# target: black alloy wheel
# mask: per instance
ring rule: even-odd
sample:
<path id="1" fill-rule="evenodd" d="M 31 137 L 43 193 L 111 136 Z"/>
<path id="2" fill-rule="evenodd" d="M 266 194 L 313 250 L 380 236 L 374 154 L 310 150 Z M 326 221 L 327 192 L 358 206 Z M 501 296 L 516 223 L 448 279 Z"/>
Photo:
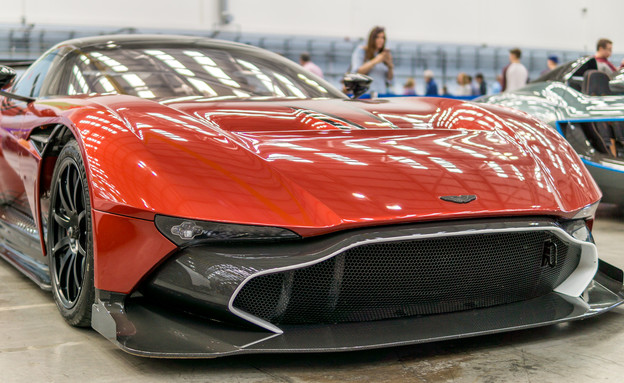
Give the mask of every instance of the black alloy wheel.
<path id="1" fill-rule="evenodd" d="M 50 213 L 48 221 L 48 254 L 53 293 L 58 309 L 69 324 L 76 326 L 85 327 L 91 324 L 91 307 L 94 300 L 93 251 L 90 205 L 85 169 L 78 144 L 73 140 L 65 145 L 57 160 L 51 184 Z"/>

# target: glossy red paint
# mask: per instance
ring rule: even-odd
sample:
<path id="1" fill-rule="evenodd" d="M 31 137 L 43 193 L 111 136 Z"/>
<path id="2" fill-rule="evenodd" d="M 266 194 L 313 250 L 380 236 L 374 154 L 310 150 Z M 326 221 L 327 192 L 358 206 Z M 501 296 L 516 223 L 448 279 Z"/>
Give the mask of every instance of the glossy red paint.
<path id="1" fill-rule="evenodd" d="M 2 203 L 8 203 L 16 200 L 20 200 L 24 193 L 24 186 L 18 171 L 19 167 L 19 157 L 18 153 L 19 149 L 18 138 L 13 134 L 20 128 L 23 118 L 23 109 L 17 107 L 11 102 L 3 98 L 0 109 L 0 138 L 1 142 L 0 149 L 0 197 Z"/>
<path id="2" fill-rule="evenodd" d="M 95 263 L 95 286 L 100 289 L 124 293 L 130 293 L 139 281 L 161 260 L 175 249 L 175 245 L 162 236 L 157 230 L 152 221 L 138 219 L 110 214 L 94 210 L 92 213 L 93 223 Z"/>
<path id="3" fill-rule="evenodd" d="M 0 176 L 0 185 L 3 203 L 9 203 L 15 207 L 31 214 L 39 233 L 43 233 L 41 216 L 40 195 L 45 185 L 40 182 L 46 179 L 48 184 L 52 174 L 53 168 L 50 163 L 42 165 L 42 158 L 28 138 L 32 134 L 41 129 L 50 129 L 56 124 L 62 124 L 71 128 L 73 124 L 67 115 L 62 114 L 63 109 L 59 109 L 54 101 L 44 100 L 37 103 L 27 103 L 4 98 L 0 111 L 0 132 L 2 145 L 5 149 L 2 153 Z M 44 238 L 40 235 L 40 244 L 44 257 L 46 250 Z M 80 99 L 75 107 L 79 107 L 81 101 Z M 39 261 L 46 263 L 43 258 Z"/>
<path id="4" fill-rule="evenodd" d="M 2 203 L 8 203 L 17 200 L 21 200 L 25 198 L 25 192 L 23 183 L 20 175 L 17 170 L 19 167 L 19 157 L 20 147 L 17 140 L 13 139 L 10 135 L 4 134 L 2 138 L 0 165 L 0 183 Z"/>
<path id="5" fill-rule="evenodd" d="M 505 109 L 446 99 L 418 99 L 383 101 L 305 100 L 214 102 L 157 102 L 120 95 L 76 97 L 43 101 L 38 113 L 30 111 L 25 123 L 3 138 L 3 145 L 34 126 L 61 122 L 71 128 L 81 144 L 89 177 L 95 230 L 96 288 L 127 293 L 175 248 L 157 231 L 151 219 L 157 214 L 205 220 L 286 227 L 306 237 L 349 228 L 431 220 L 523 215 L 554 215 L 571 217 L 577 210 L 600 199 L 598 188 L 566 141 L 546 126 L 521 113 Z M 475 194 L 478 200 L 468 204 L 456 204 L 440 200 L 440 196 Z M 4 154 L 8 159 L 17 152 Z"/>
<path id="6" fill-rule="evenodd" d="M 92 181 L 95 208 L 123 214 L 136 214 L 149 219 L 148 212 L 199 219 L 288 227 L 309 234 L 356 226 L 423 219 L 457 218 L 468 214 L 474 216 L 563 214 L 574 211 L 599 199 L 599 192 L 577 157 L 559 135 L 526 116 L 499 110 L 496 115 L 483 106 L 450 100 L 418 101 L 413 109 L 408 102 L 369 103 L 338 100 L 315 101 L 160 104 L 123 96 L 98 98 L 96 102 L 108 105 L 106 110 L 91 110 L 74 122 L 81 128 Z M 479 202 L 467 205 L 451 205 L 438 199 L 441 195 L 476 194 Z M 387 116 L 404 114 L 412 121 L 410 127 L 395 125 Z M 344 105 L 346 112 L 337 113 Z"/>

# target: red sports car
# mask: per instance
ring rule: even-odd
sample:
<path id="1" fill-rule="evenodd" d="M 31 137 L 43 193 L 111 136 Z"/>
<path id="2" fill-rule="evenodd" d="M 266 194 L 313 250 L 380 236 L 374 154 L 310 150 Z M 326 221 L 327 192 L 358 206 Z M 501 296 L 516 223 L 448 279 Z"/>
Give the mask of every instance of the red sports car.
<path id="1" fill-rule="evenodd" d="M 164 357 L 210 357 L 238 353 L 338 351 L 416 343 L 532 327 L 598 315 L 624 302 L 621 270 L 599 260 L 591 234 L 594 211 L 602 195 L 569 143 L 549 127 L 523 113 L 496 106 L 438 98 L 420 98 L 360 101 L 348 98 L 326 82 L 280 56 L 244 45 L 189 36 L 99 36 L 63 42 L 48 51 L 17 80 L 11 68 L 1 67 L 0 254 L 53 295 L 62 316 L 73 326 L 91 326 L 131 354 Z"/>

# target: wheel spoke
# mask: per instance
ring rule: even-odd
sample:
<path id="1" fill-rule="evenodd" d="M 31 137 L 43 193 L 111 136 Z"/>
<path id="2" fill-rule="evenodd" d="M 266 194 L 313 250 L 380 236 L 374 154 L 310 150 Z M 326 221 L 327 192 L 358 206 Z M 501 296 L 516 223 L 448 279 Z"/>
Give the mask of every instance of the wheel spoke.
<path id="1" fill-rule="evenodd" d="M 83 255 L 80 267 L 80 272 L 83 277 L 82 279 L 84 280 L 85 271 L 86 261 L 86 257 L 84 256 Z"/>
<path id="2" fill-rule="evenodd" d="M 65 229 L 69 229 L 70 225 L 69 221 L 69 217 L 64 216 L 59 214 L 55 211 L 53 211 L 53 217 L 55 222 L 63 228 Z"/>
<path id="3" fill-rule="evenodd" d="M 86 211 L 84 210 L 82 210 L 79 214 L 77 220 L 79 228 L 80 227 L 82 227 L 83 219 L 84 219 L 86 215 Z"/>
<path id="4" fill-rule="evenodd" d="M 72 178 L 72 183 L 69 185 L 72 189 L 72 202 L 75 212 L 79 211 L 78 207 L 79 197 L 77 193 L 76 192 L 78 191 L 81 184 L 78 171 L 75 167 L 72 167 L 72 172 L 71 170 Z"/>
<path id="5" fill-rule="evenodd" d="M 68 216 L 71 211 L 72 211 L 69 205 L 64 192 L 63 182 L 59 180 L 59 184 L 57 186 L 57 192 L 58 200 L 60 200 L 61 204 L 61 206 L 65 211 Z"/>
<path id="6" fill-rule="evenodd" d="M 80 236 L 78 242 L 78 251 L 81 256 L 86 257 L 86 251 L 85 247 L 87 238 L 86 225 L 85 217 L 87 212 L 83 209 L 78 216 L 78 227 L 80 231 Z"/>
<path id="7" fill-rule="evenodd" d="M 86 251 L 83 246 L 82 243 L 78 242 L 78 252 L 82 257 L 86 257 Z"/>
<path id="8" fill-rule="evenodd" d="M 63 249 L 67 246 L 69 246 L 70 240 L 68 237 L 63 237 L 56 243 L 54 245 L 52 249 L 53 256 L 55 256 Z"/>
<path id="9" fill-rule="evenodd" d="M 73 186 L 73 179 L 72 175 L 73 171 L 73 167 L 68 166 L 66 174 L 66 179 L 64 184 L 66 196 L 67 198 L 67 202 L 72 212 L 75 212 L 76 210 L 74 203 L 75 202 L 72 197 L 71 186 L 72 184 Z"/>
<path id="10" fill-rule="evenodd" d="M 77 212 L 81 210 L 81 206 L 79 204 L 81 197 L 80 192 L 82 187 L 81 183 L 77 177 L 76 176 L 75 183 L 73 188 L 72 197 L 74 207 Z"/>
<path id="11" fill-rule="evenodd" d="M 69 299 L 68 294 L 67 285 L 67 281 L 69 277 L 70 268 L 69 265 L 71 254 L 68 250 L 67 252 L 58 262 L 58 267 L 56 271 L 57 284 L 59 287 L 65 299 Z"/>
<path id="12" fill-rule="evenodd" d="M 72 252 L 69 259 L 68 263 L 66 283 L 66 287 L 68 292 L 68 296 L 66 297 L 69 302 L 73 302 L 76 296 L 75 281 L 76 278 L 75 273 L 76 254 Z"/>
<path id="13" fill-rule="evenodd" d="M 71 266 L 67 271 L 67 277 L 65 281 L 65 288 L 67 292 L 65 297 L 69 303 L 71 303 L 75 300 L 73 299 L 74 295 L 74 285 L 72 282 L 71 274 L 72 270 Z"/>
<path id="14" fill-rule="evenodd" d="M 72 253 L 69 249 L 69 247 L 63 256 L 59 258 L 58 265 L 56 272 L 56 274 L 60 282 L 63 276 L 63 271 L 65 271 L 65 267 L 66 267 L 70 257 Z"/>
<path id="15" fill-rule="evenodd" d="M 69 237 L 63 237 L 57 243 L 56 242 L 52 248 L 52 256 L 57 256 L 58 258 L 58 254 L 69 245 Z"/>
<path id="16" fill-rule="evenodd" d="M 77 266 L 78 268 L 78 260 L 76 255 L 74 255 L 72 268 L 74 277 L 74 284 L 76 288 L 77 291 L 79 291 L 82 280 L 82 275 L 78 273 Z"/>

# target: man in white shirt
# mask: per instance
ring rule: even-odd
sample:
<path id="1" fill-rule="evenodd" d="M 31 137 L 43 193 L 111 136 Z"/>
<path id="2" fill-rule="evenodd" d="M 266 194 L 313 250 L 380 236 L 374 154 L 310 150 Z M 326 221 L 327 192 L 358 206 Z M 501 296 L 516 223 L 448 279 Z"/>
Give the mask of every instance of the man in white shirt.
<path id="1" fill-rule="evenodd" d="M 521 49 L 515 48 L 509 51 L 509 58 L 510 64 L 503 69 L 503 78 L 502 91 L 512 91 L 524 87 L 528 80 L 528 71 L 524 65 L 520 62 L 521 54 Z"/>

